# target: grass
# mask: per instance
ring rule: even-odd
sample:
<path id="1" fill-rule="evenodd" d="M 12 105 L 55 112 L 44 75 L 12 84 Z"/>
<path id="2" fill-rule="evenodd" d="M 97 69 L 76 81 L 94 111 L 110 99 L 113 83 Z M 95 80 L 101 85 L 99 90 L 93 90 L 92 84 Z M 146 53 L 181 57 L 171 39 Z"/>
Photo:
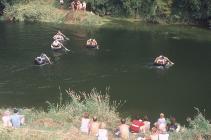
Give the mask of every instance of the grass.
<path id="1" fill-rule="evenodd" d="M 92 137 L 87 137 L 87 135 L 80 134 L 79 130 L 81 118 L 84 112 L 89 112 L 90 117 L 97 116 L 100 122 L 106 122 L 108 130 L 112 132 L 119 122 L 120 119 L 119 114 L 117 111 L 118 107 L 123 103 L 114 101 L 112 103 L 107 92 L 103 94 L 95 89 L 93 89 L 90 93 L 80 92 L 76 93 L 75 91 L 69 90 L 66 91 L 69 97 L 68 101 L 64 102 L 62 98 L 62 94 L 60 94 L 60 98 L 58 103 L 52 103 L 48 102 L 48 111 L 46 112 L 42 110 L 30 109 L 24 109 L 19 112 L 25 115 L 26 121 L 26 125 L 20 129 L 4 128 L 0 124 L 0 140 L 28 140 L 26 139 L 35 140 L 40 140 L 49 139 L 53 140 L 68 139 L 76 140 L 77 139 L 81 140 L 90 139 L 96 139 Z M 3 110 L 0 111 L 3 112 Z"/>
<path id="2" fill-rule="evenodd" d="M 69 9 L 63 9 L 59 8 L 58 4 L 56 4 L 54 0 L 30 0 L 28 1 L 20 2 L 13 5 L 6 4 L 5 16 L 10 18 L 14 16 L 17 21 L 22 21 L 41 22 L 61 23 L 70 24 L 74 24 L 89 25 L 87 26 L 94 25 L 100 25 L 104 23 L 105 21 L 106 20 L 90 12 L 82 11 L 80 11 L 74 12 Z"/>
<path id="3" fill-rule="evenodd" d="M 52 103 L 48 102 L 48 111 L 39 110 L 35 109 L 26 109 L 20 110 L 21 114 L 24 114 L 26 119 L 26 125 L 19 129 L 8 128 L 4 128 L 0 124 L 0 140 L 44 140 L 48 139 L 53 140 L 92 140 L 96 139 L 95 137 L 84 135 L 86 134 L 81 134 L 79 130 L 81 117 L 84 112 L 90 112 L 90 117 L 97 116 L 100 122 L 105 122 L 109 131 L 109 139 L 111 140 L 115 139 L 113 135 L 114 130 L 119 124 L 120 119 L 120 115 L 117 109 L 124 103 L 115 101 L 112 102 L 109 95 L 107 89 L 104 94 L 94 89 L 88 93 L 82 92 L 76 92 L 72 90 L 68 90 L 66 91 L 68 95 L 69 99 L 66 101 L 63 100 L 62 93 L 60 95 L 58 103 Z M 197 108 L 197 114 L 194 118 L 189 120 L 189 127 L 182 127 L 181 132 L 170 133 L 170 140 L 199 140 L 203 139 L 208 140 L 211 138 L 211 127 L 210 123 L 209 123 Z M 6 109 L 2 109 L 0 112 L 2 112 Z M 133 135 L 131 139 L 135 139 Z"/>
<path id="4" fill-rule="evenodd" d="M 92 12 L 81 11 L 78 11 L 74 12 L 69 12 L 65 17 L 65 18 L 64 22 L 68 24 L 79 24 L 85 26 L 94 26 L 92 25 L 97 26 L 95 25 L 99 26 L 104 24 L 108 22 L 110 22 L 110 20 L 105 18 L 103 18 L 92 13 Z"/>
<path id="5" fill-rule="evenodd" d="M 189 126 L 187 128 L 183 127 L 181 131 L 178 133 L 173 133 L 170 135 L 170 139 L 173 140 L 207 140 L 211 139 L 211 125 L 209 121 L 205 119 L 205 118 L 201 112 L 200 113 L 199 109 L 195 108 L 197 112 L 197 114 L 193 119 L 189 119 L 188 122 L 189 122 Z"/>
<path id="6" fill-rule="evenodd" d="M 10 17 L 14 17 L 17 19 L 15 20 L 24 21 L 33 21 L 50 22 L 54 22 L 59 23 L 63 22 L 65 16 L 65 12 L 61 12 L 54 7 L 53 4 L 48 2 L 49 1 L 38 0 L 36 1 L 30 1 L 26 3 L 24 3 L 20 2 L 10 6 L 11 5 L 6 5 L 6 16 Z"/>

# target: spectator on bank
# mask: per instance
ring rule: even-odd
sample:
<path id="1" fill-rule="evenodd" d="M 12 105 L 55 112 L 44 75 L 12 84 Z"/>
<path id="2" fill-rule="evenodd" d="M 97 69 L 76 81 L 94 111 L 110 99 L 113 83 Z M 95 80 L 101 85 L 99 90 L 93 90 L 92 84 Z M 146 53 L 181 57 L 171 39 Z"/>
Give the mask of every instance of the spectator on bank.
<path id="1" fill-rule="evenodd" d="M 144 123 L 143 122 L 139 116 L 135 116 L 137 117 L 133 120 L 132 119 L 132 124 L 130 126 L 130 132 L 133 133 L 137 133 L 142 132 L 144 127 Z"/>
<path id="2" fill-rule="evenodd" d="M 167 128 L 169 132 L 179 132 L 180 130 L 180 125 L 176 122 L 176 118 L 175 117 L 171 117 L 170 120 L 170 124 L 167 125 Z"/>
<path id="3" fill-rule="evenodd" d="M 14 110 L 14 114 L 12 115 L 11 116 L 11 121 L 12 127 L 17 128 L 21 127 L 21 124 L 22 126 L 25 122 L 25 119 L 23 115 L 20 115 L 18 109 L 15 108 Z"/>
<path id="4" fill-rule="evenodd" d="M 91 121 L 89 128 L 90 126 L 89 130 L 89 134 L 95 136 L 96 136 L 97 133 L 99 129 L 100 125 L 98 121 L 97 122 L 97 118 L 95 115 L 92 120 L 92 123 Z"/>
<path id="5" fill-rule="evenodd" d="M 161 112 L 160 117 L 156 123 L 156 126 L 160 132 L 166 132 L 166 128 L 167 124 L 164 113 L 162 113 Z"/>
<path id="6" fill-rule="evenodd" d="M 100 125 L 100 129 L 99 127 L 98 131 L 96 135 L 98 140 L 108 140 L 108 132 L 106 128 L 106 125 L 103 121 Z"/>
<path id="7" fill-rule="evenodd" d="M 81 9 L 81 5 L 82 6 L 80 1 L 78 0 L 75 1 L 76 5 L 76 9 L 75 10 L 77 11 Z"/>
<path id="8" fill-rule="evenodd" d="M 84 10 L 85 12 L 86 8 L 86 2 L 85 1 L 81 2 L 80 0 L 73 0 L 71 3 L 71 8 L 73 11 Z"/>
<path id="9" fill-rule="evenodd" d="M 145 115 L 143 119 L 144 127 L 143 131 L 144 133 L 150 131 L 150 122 L 148 118 L 149 117 Z"/>
<path id="10" fill-rule="evenodd" d="M 71 4 L 70 9 L 71 7 L 72 11 L 75 11 L 75 1 L 72 1 Z"/>
<path id="11" fill-rule="evenodd" d="M 159 133 L 158 138 L 158 140 L 168 140 L 169 138 L 169 134 L 166 132 L 161 132 L 163 133 Z"/>
<path id="12" fill-rule="evenodd" d="M 88 134 L 89 132 L 89 122 L 90 124 L 89 113 L 87 112 L 86 111 L 83 115 L 82 119 L 81 120 L 81 125 L 80 130 L 83 134 L 84 133 Z"/>
<path id="13" fill-rule="evenodd" d="M 64 0 L 59 0 L 60 5 L 63 5 L 64 4 Z"/>
<path id="14" fill-rule="evenodd" d="M 121 119 L 121 123 L 118 127 L 115 133 L 115 135 L 122 139 L 126 139 L 124 140 L 129 139 L 129 125 L 126 124 L 126 120 L 125 119 Z"/>
<path id="15" fill-rule="evenodd" d="M 159 138 L 159 134 L 156 127 L 152 127 L 150 134 L 150 135 L 141 136 L 136 139 L 138 140 L 161 140 Z"/>
<path id="16" fill-rule="evenodd" d="M 86 11 L 86 2 L 84 0 L 82 3 L 82 9 L 80 9 Z"/>
<path id="17" fill-rule="evenodd" d="M 12 126 L 11 121 L 11 114 L 9 110 L 6 110 L 3 115 L 2 118 L 4 128 L 5 127 L 11 127 Z"/>
<path id="18" fill-rule="evenodd" d="M 159 135 L 158 131 L 156 127 L 152 127 L 150 137 L 151 140 L 159 140 Z"/>

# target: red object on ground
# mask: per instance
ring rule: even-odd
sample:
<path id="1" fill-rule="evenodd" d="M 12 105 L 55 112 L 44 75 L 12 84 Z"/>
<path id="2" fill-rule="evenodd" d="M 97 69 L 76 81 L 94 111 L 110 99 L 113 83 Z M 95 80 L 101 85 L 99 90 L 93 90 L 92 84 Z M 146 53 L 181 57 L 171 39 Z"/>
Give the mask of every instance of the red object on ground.
<path id="1" fill-rule="evenodd" d="M 131 125 L 130 126 L 130 131 L 133 133 L 139 133 L 140 131 L 140 127 L 145 125 L 144 124 L 141 120 L 133 120 Z"/>

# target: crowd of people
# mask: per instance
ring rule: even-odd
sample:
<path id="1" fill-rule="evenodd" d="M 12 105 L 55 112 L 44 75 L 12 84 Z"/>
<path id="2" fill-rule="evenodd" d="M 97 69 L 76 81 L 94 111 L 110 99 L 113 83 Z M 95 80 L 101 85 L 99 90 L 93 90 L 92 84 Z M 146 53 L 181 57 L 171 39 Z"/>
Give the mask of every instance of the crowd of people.
<path id="1" fill-rule="evenodd" d="M 7 110 L 3 113 L 2 118 L 3 126 L 6 127 L 20 128 L 21 126 L 25 124 L 25 119 L 24 115 L 20 115 L 20 114 L 19 110 L 15 108 L 13 111 L 13 115 L 10 111 L 11 110 Z"/>
<path id="2" fill-rule="evenodd" d="M 137 116 L 129 122 L 126 121 L 126 119 L 122 118 L 119 125 L 114 128 L 112 133 L 114 137 L 126 140 L 132 139 L 137 140 L 168 140 L 169 134 L 169 132 L 179 132 L 180 130 L 180 125 L 176 122 L 176 118 L 174 117 L 170 117 L 169 121 L 167 121 L 164 114 L 160 112 L 160 116 L 157 121 L 153 124 L 152 125 L 147 116 L 141 117 Z M 79 128 L 81 133 L 86 134 L 90 136 L 95 136 L 97 140 L 108 140 L 109 138 L 109 132 L 106 125 L 106 122 L 99 122 L 97 116 L 93 116 L 91 120 L 89 114 L 90 113 L 86 112 L 85 112 L 82 117 L 81 122 L 80 128 Z M 6 127 L 19 128 L 23 125 L 25 124 L 25 116 L 20 114 L 20 110 L 19 110 L 15 108 L 13 110 L 13 115 L 10 110 L 4 110 L 6 111 L 2 114 L 2 118 L 3 126 Z"/>
<path id="3" fill-rule="evenodd" d="M 80 0 L 73 0 L 71 3 L 71 8 L 73 11 L 82 10 L 86 11 L 86 2 L 85 1 L 81 2 Z"/>
<path id="4" fill-rule="evenodd" d="M 121 119 L 120 122 L 119 126 L 117 126 L 114 130 L 113 135 L 118 138 L 127 140 L 132 138 L 132 134 L 134 139 L 134 136 L 136 140 L 168 140 L 169 135 L 168 132 L 179 132 L 180 130 L 180 126 L 176 121 L 175 117 L 170 117 L 170 121 L 168 123 L 163 113 L 161 113 L 160 116 L 156 122 L 152 125 L 147 116 L 144 116 L 142 120 L 142 118 L 138 116 L 136 117 L 127 124 L 127 123 L 126 119 Z M 90 120 L 88 112 L 85 112 L 81 120 L 81 125 L 80 129 L 81 133 L 88 134 L 86 135 L 96 136 L 98 140 L 108 140 L 108 131 L 106 128 L 106 123 L 104 122 L 100 122 L 98 121 L 96 116 L 93 116 L 92 120 Z M 152 128 L 150 127 L 153 126 Z"/>

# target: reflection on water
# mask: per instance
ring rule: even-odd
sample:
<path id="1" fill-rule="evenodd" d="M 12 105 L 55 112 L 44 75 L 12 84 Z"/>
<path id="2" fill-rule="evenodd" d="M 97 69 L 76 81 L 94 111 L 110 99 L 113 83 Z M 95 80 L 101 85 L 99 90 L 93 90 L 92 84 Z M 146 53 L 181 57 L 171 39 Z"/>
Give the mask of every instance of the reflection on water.
<path id="1" fill-rule="evenodd" d="M 123 23 L 118 28 L 108 27 L 93 30 L 83 27 L 65 25 L 62 28 L 57 25 L 41 24 L 26 24 L 20 23 L 10 24 L 0 23 L 1 36 L 0 41 L 0 105 L 17 106 L 35 106 L 44 105 L 46 100 L 53 101 L 57 100 L 59 91 L 58 88 L 60 86 L 65 97 L 65 89 L 82 90 L 88 91 L 95 87 L 100 90 L 110 87 L 111 99 L 124 100 L 128 101 L 122 109 L 122 111 L 147 113 L 151 118 L 155 118 L 161 111 L 169 115 L 176 115 L 181 121 L 187 116 L 192 115 L 193 107 L 206 108 L 208 116 L 211 116 L 210 94 L 211 90 L 210 86 L 211 80 L 210 72 L 211 68 L 210 62 L 211 60 L 211 32 L 200 28 L 180 26 L 167 26 Z M 65 46 L 72 51 L 70 53 L 52 52 L 50 48 L 52 37 L 59 28 L 71 39 L 65 43 Z M 168 69 L 158 68 L 152 65 L 153 59 L 161 54 L 170 58 L 176 64 Z M 43 52 L 53 59 L 54 64 L 41 67 L 33 66 L 33 58 Z M 99 50 L 88 49 L 83 47 L 88 38 L 96 38 L 100 46 Z"/>

